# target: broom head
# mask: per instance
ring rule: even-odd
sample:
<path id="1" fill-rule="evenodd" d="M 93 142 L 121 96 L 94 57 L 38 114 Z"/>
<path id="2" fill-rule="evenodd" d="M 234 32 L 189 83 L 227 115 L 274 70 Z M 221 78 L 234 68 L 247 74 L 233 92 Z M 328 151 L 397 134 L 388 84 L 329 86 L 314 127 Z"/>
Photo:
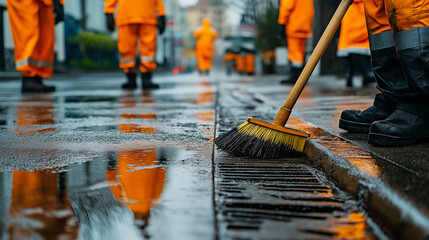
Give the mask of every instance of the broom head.
<path id="1" fill-rule="evenodd" d="M 233 129 L 228 132 L 221 135 L 214 140 L 217 147 L 235 156 L 246 156 L 260 158 L 276 158 L 301 157 L 307 138 L 311 135 L 305 132 L 285 127 L 275 125 L 249 117 L 246 122 Z"/>

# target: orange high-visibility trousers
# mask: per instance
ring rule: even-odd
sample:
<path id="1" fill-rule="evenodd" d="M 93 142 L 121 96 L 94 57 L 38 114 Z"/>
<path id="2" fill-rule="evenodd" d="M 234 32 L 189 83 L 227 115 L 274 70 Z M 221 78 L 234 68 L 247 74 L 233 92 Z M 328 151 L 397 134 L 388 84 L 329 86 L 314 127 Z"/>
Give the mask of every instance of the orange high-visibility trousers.
<path id="1" fill-rule="evenodd" d="M 156 48 L 157 26 L 152 24 L 127 24 L 118 26 L 118 49 L 120 53 L 120 60 L 119 67 L 125 72 L 134 72 L 136 59 L 137 42 L 139 39 L 140 55 L 140 64 L 139 68 L 141 72 L 151 72 L 155 70 L 157 66 L 155 60 L 156 52 Z"/>
<path id="2" fill-rule="evenodd" d="M 198 64 L 198 68 L 201 72 L 202 71 L 210 70 L 212 65 L 212 59 L 214 48 L 213 43 L 211 42 L 197 42 L 196 47 L 196 56 Z"/>
<path id="3" fill-rule="evenodd" d="M 244 56 L 242 52 L 238 57 L 236 63 L 236 71 L 240 73 L 245 72 L 246 68 L 246 64 L 245 55 Z"/>
<path id="4" fill-rule="evenodd" d="M 246 67 L 246 72 L 252 74 L 255 72 L 255 57 L 254 53 L 247 53 L 245 58 L 246 64 L 245 63 Z"/>
<path id="5" fill-rule="evenodd" d="M 288 57 L 290 62 L 293 67 L 299 68 L 303 67 L 304 63 L 305 53 L 306 43 L 307 39 L 305 38 L 287 37 L 287 38 Z"/>
<path id="6" fill-rule="evenodd" d="M 365 18 L 365 13 L 363 4 L 363 0 L 355 0 L 348 10 L 346 14 L 342 19 L 340 32 L 338 46 L 337 57 L 346 57 L 350 54 L 370 55 L 368 35 Z"/>
<path id="7" fill-rule="evenodd" d="M 16 69 L 25 77 L 31 77 L 38 75 L 44 78 L 50 77 L 53 71 L 54 57 L 54 27 L 55 23 L 52 4 L 47 5 L 43 2 L 39 0 L 7 0 L 7 7 L 12 34 L 14 43 L 15 59 Z"/>

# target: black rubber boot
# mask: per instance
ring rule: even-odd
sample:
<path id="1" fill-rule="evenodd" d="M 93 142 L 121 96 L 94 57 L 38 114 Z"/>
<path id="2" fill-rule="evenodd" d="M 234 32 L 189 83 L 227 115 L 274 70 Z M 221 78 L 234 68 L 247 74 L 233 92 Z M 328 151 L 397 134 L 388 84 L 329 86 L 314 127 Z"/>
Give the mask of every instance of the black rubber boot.
<path id="1" fill-rule="evenodd" d="M 402 67 L 407 79 L 410 91 L 402 96 L 399 103 L 396 111 L 384 121 L 375 122 L 371 127 L 369 135 L 369 143 L 379 146 L 403 146 L 412 145 L 418 142 L 429 138 L 429 107 L 428 109 L 429 96 L 429 27 L 421 27 L 399 32 L 395 34 L 395 42 Z"/>
<path id="2" fill-rule="evenodd" d="M 375 122 L 371 125 L 368 139 L 369 143 L 378 146 L 388 147 L 401 146 L 407 146 L 412 145 L 424 140 L 429 139 L 429 119 L 423 118 L 415 114 L 398 109 L 385 120 Z"/>
<path id="3" fill-rule="evenodd" d="M 364 111 L 348 110 L 343 111 L 344 114 L 341 115 L 339 128 L 346 130 L 353 133 L 368 133 L 371 121 L 385 120 L 389 115 L 395 111 L 401 97 L 409 91 L 408 85 L 396 52 L 395 45 L 393 39 L 393 35 L 391 31 L 387 31 L 374 35 L 370 35 L 371 57 L 371 63 L 377 86 L 381 93 L 376 95 L 373 107 L 370 108 Z"/>
<path id="4" fill-rule="evenodd" d="M 355 110 L 349 109 L 342 112 L 339 122 L 339 128 L 346 130 L 352 133 L 368 133 L 370 128 L 371 124 L 376 121 L 383 120 L 390 116 L 392 112 L 384 109 L 379 108 L 373 106 L 363 111 L 359 110 Z"/>
<path id="5" fill-rule="evenodd" d="M 26 93 L 43 93 L 56 91 L 54 86 L 47 86 L 43 84 L 43 79 L 39 76 L 35 75 L 37 76 L 31 77 L 22 77 L 22 83 L 21 92 Z"/>
<path id="6" fill-rule="evenodd" d="M 127 81 L 126 83 L 122 84 L 122 88 L 125 89 L 135 89 L 137 88 L 136 79 L 136 73 L 132 72 L 128 73 L 126 73 Z"/>
<path id="7" fill-rule="evenodd" d="M 354 58 L 353 54 L 349 54 L 348 59 L 347 57 L 348 63 L 348 65 L 346 73 L 346 86 L 349 87 L 353 87 L 353 82 L 354 64 Z"/>
<path id="8" fill-rule="evenodd" d="M 302 69 L 303 68 L 295 67 L 291 67 L 289 77 L 290 78 L 280 81 L 280 84 L 291 85 L 295 84 L 301 73 Z"/>
<path id="9" fill-rule="evenodd" d="M 152 83 L 152 72 L 145 72 L 143 73 L 142 74 L 142 88 L 145 89 L 158 89 L 160 85 Z"/>

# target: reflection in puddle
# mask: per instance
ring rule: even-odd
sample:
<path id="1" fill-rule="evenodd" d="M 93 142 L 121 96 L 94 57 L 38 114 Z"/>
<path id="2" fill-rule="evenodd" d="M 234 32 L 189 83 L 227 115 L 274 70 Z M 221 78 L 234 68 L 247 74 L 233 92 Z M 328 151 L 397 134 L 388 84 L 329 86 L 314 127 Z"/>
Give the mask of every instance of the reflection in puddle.
<path id="1" fill-rule="evenodd" d="M 7 229 L 7 233 L 1 232 L 1 239 L 58 239 L 74 239 L 78 237 L 82 239 L 140 239 L 144 236 L 148 236 L 145 229 L 149 222 L 151 208 L 158 207 L 157 203 L 163 191 L 166 178 L 166 169 L 158 165 L 158 156 L 155 148 L 124 150 L 116 154 L 110 153 L 86 163 L 71 165 L 60 171 L 38 171 L 34 172 L 16 171 L 11 174 L 7 173 L 0 173 L 0 195 L 2 199 L 0 206 L 1 229 Z"/>
<path id="2" fill-rule="evenodd" d="M 17 105 L 16 116 L 16 123 L 15 130 L 16 134 L 24 136 L 28 136 L 33 135 L 37 133 L 44 133 L 51 132 L 55 131 L 55 127 L 49 127 L 55 124 L 54 116 L 55 117 L 54 107 L 54 103 L 51 95 L 36 95 L 29 97 L 21 97 L 21 103 Z M 27 103 L 30 100 L 37 102 L 36 104 Z M 48 126 L 41 126 L 46 125 Z"/>
<path id="3" fill-rule="evenodd" d="M 131 109 L 133 113 L 124 112 L 120 114 L 120 118 L 124 120 L 130 120 L 143 119 L 154 120 L 158 117 L 156 113 L 135 113 L 135 108 L 138 102 L 138 95 L 136 95 L 132 92 L 128 92 L 127 94 L 121 97 L 121 109 L 124 110 Z M 151 135 L 157 133 L 157 128 L 156 128 L 150 124 L 146 123 L 142 124 L 130 123 L 120 123 L 119 126 L 119 131 L 125 133 L 139 133 Z M 150 91 L 143 91 L 141 98 L 141 103 L 146 104 L 150 104 L 155 102 L 151 95 Z"/>
<path id="4" fill-rule="evenodd" d="M 380 168 L 373 157 L 367 152 L 360 149 L 356 147 L 352 144 L 337 137 L 333 136 L 323 136 L 323 130 L 319 129 L 313 125 L 295 118 L 291 117 L 288 122 L 289 126 L 295 129 L 309 132 L 311 135 L 311 139 L 319 143 L 323 142 L 324 146 L 329 147 L 329 150 L 338 155 L 347 159 L 353 165 L 366 174 L 371 177 L 375 177 L 379 176 L 381 172 Z"/>

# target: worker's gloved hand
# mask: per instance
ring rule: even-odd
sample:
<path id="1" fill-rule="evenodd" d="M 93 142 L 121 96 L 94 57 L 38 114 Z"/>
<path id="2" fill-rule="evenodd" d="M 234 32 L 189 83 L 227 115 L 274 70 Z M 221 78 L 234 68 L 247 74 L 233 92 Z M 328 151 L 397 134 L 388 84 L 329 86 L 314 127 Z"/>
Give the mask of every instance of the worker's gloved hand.
<path id="1" fill-rule="evenodd" d="M 114 15 L 111 13 L 106 13 L 107 25 L 108 30 L 112 32 L 115 30 L 115 22 Z"/>
<path id="2" fill-rule="evenodd" d="M 286 29 L 285 25 L 281 25 L 283 24 L 279 25 L 279 29 L 277 37 L 280 39 L 285 39 L 286 37 Z"/>
<path id="3" fill-rule="evenodd" d="M 54 0 L 54 6 L 53 6 L 55 18 L 55 24 L 60 23 L 58 22 L 64 21 L 64 10 L 63 5 L 58 1 L 60 0 Z"/>
<path id="4" fill-rule="evenodd" d="M 164 16 L 159 16 L 158 19 L 158 26 L 159 34 L 162 35 L 164 33 L 166 25 L 166 17 Z"/>

